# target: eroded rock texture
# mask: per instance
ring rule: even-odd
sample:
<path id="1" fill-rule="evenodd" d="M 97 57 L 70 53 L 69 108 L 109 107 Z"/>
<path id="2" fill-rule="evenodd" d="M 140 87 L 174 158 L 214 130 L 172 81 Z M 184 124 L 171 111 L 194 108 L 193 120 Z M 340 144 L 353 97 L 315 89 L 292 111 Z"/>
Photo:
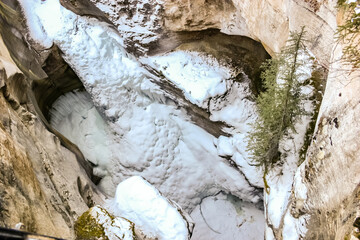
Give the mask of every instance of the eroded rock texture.
<path id="1" fill-rule="evenodd" d="M 39 62 L 42 58 L 34 58 L 35 52 L 31 50 L 16 28 L 22 26 L 17 24 L 17 12 L 10 7 L 16 8 L 16 3 L 11 1 L 5 6 L 1 7 L 2 14 L 1 22 L 2 26 L 1 31 L 6 38 L 0 42 L 0 58 L 1 66 L 0 89 L 0 204 L 0 226 L 12 228 L 19 222 L 23 223 L 28 231 L 66 238 L 73 238 L 73 225 L 76 218 L 95 202 L 102 202 L 98 192 L 94 191 L 93 185 L 86 173 L 79 164 L 75 155 L 70 151 L 61 145 L 60 139 L 48 130 L 44 124 L 40 111 L 36 112 L 37 104 L 32 94 L 31 85 L 33 80 L 39 80 L 47 75 L 41 68 Z M 12 27 L 7 23 L 9 15 L 13 16 Z M 10 55 L 5 46 L 4 42 L 12 50 Z M 18 63 L 16 67 L 11 57 Z M 20 72 L 18 65 L 25 73 Z"/>
<path id="2" fill-rule="evenodd" d="M 247 36 L 261 42 L 267 49 L 270 53 L 279 52 L 281 48 L 285 43 L 289 36 L 290 31 L 298 30 L 305 25 L 309 38 L 308 47 L 317 57 L 323 64 L 329 64 L 331 49 L 330 45 L 333 43 L 333 35 L 336 27 L 335 16 L 336 12 L 334 8 L 336 1 L 312 1 L 290 0 L 274 0 L 266 1 L 262 0 L 248 1 L 233 0 L 221 1 L 216 1 L 199 0 L 195 1 L 175 0 L 165 2 L 164 24 L 167 29 L 175 31 L 192 30 L 197 30 L 211 28 L 216 28 L 227 34 Z"/>
<path id="3" fill-rule="evenodd" d="M 359 71 L 350 68 L 340 60 L 341 54 L 341 44 L 334 47 L 334 52 L 326 89 L 318 120 L 317 127 L 311 146 L 308 151 L 307 159 L 302 173 L 303 181 L 308 189 L 307 198 L 301 211 L 310 215 L 309 228 L 306 239 L 344 239 L 345 235 L 349 238 L 352 231 L 355 218 L 360 216 L 359 193 L 360 171 L 359 155 L 360 153 L 360 141 L 358 137 L 360 133 L 360 125 L 358 121 L 360 110 L 360 98 L 358 92 L 360 91 L 359 76 Z"/>

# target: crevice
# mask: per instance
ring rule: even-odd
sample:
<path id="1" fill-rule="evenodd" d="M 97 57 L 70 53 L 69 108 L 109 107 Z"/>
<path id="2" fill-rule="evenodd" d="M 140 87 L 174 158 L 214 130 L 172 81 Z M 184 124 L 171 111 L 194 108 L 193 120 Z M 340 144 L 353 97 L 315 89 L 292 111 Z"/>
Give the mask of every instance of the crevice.
<path id="1" fill-rule="evenodd" d="M 200 213 L 205 223 L 208 227 L 209 229 L 218 234 L 222 234 L 221 233 L 215 230 L 210 226 L 206 220 L 206 219 L 203 214 L 201 206 L 201 204 L 199 204 Z"/>

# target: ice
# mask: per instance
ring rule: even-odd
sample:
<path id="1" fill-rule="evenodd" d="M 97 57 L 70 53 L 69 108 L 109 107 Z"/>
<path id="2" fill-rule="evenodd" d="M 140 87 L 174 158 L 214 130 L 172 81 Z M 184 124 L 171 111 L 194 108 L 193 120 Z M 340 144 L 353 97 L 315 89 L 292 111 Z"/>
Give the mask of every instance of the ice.
<path id="1" fill-rule="evenodd" d="M 112 133 L 112 137 L 102 134 L 85 134 L 89 144 L 85 143 L 83 151 L 97 145 L 88 153 L 83 154 L 98 165 L 97 172 L 101 175 L 106 175 L 100 183 L 100 187 L 112 196 L 118 183 L 130 176 L 141 175 L 157 187 L 168 197 L 176 201 L 185 209 L 190 210 L 198 204 L 203 196 L 213 195 L 222 190 L 249 201 L 256 202 L 260 200 L 260 196 L 239 171 L 230 166 L 228 162 L 217 155 L 217 150 L 213 144 L 214 137 L 196 125 L 188 121 L 188 117 L 180 110 L 175 107 L 164 104 L 164 93 L 150 81 L 149 75 L 134 58 L 123 49 L 122 40 L 115 31 L 106 24 L 91 18 L 78 16 L 61 6 L 59 9 L 63 22 L 56 34 L 52 36 L 54 41 L 64 53 L 64 58 L 75 71 L 82 81 L 86 89 L 90 94 L 96 108 L 105 119 L 107 131 Z M 83 123 L 89 128 L 98 128 L 93 120 L 99 118 L 94 116 L 83 119 L 79 115 L 78 122 L 74 126 L 81 121 L 93 121 L 94 123 Z M 64 134 L 72 141 L 79 143 L 75 138 L 82 138 L 83 134 Z M 41 15 L 41 11 L 35 11 L 40 15 L 39 19 L 46 20 L 47 15 Z M 41 26 L 47 31 L 47 24 Z M 104 152 L 103 156 L 98 156 L 99 152 Z M 68 128 L 67 133 L 73 130 Z"/>
<path id="2" fill-rule="evenodd" d="M 95 165 L 94 172 L 97 175 L 101 177 L 108 175 L 107 169 L 113 154 L 113 141 L 111 130 L 102 118 L 92 103 L 89 94 L 84 91 L 74 91 L 60 97 L 54 102 L 53 107 L 50 112 L 50 123 L 53 126 L 81 149 L 86 159 Z"/>
<path id="3" fill-rule="evenodd" d="M 181 86 L 189 86 L 190 76 L 199 77 L 200 82 L 190 86 L 200 90 L 198 102 L 207 103 L 212 120 L 223 120 L 234 127 L 227 131 L 233 136 L 216 138 L 189 120 L 189 116 L 176 106 L 166 104 L 166 96 L 159 86 L 152 83 L 153 76 L 143 68 L 136 58 L 124 50 L 124 39 L 110 26 L 93 18 L 78 16 L 59 5 L 58 0 L 36 1 L 21 1 L 25 12 L 37 21 L 27 21 L 35 29 L 42 29 L 42 32 L 31 31 L 31 37 L 43 44 L 55 43 L 62 51 L 64 59 L 78 75 L 88 94 L 80 92 L 68 93 L 54 104 L 51 123 L 66 137 L 77 144 L 87 159 L 95 164 L 95 173 L 103 177 L 99 185 L 110 197 L 114 196 L 116 187 L 122 181 L 133 176 L 141 176 L 154 186 L 168 198 L 174 200 L 187 211 L 192 211 L 204 197 L 215 195 L 221 191 L 228 193 L 246 201 L 255 203 L 261 201 L 262 196 L 257 187 L 261 186 L 261 172 L 249 163 L 245 139 L 250 129 L 248 124 L 256 119 L 254 102 L 249 100 L 251 95 L 248 79 L 241 82 L 225 81 L 231 74 L 230 69 L 223 67 L 212 58 L 193 53 L 171 53 L 162 63 L 176 63 L 177 54 L 183 55 L 189 67 L 182 70 L 189 78 Z M 47 4 L 56 18 L 48 21 Z M 226 159 L 218 155 L 228 155 L 239 167 L 234 166 Z M 206 75 L 207 70 L 211 80 L 208 84 L 200 74 Z M 184 88 L 184 93 L 191 97 L 189 88 Z M 42 34 L 47 41 L 42 41 L 37 34 Z M 56 20 L 57 26 L 53 28 L 51 22 Z"/>
<path id="4" fill-rule="evenodd" d="M 140 229 L 147 237 L 162 240 L 186 240 L 189 238 L 189 234 L 186 221 L 177 209 L 165 198 L 160 194 L 158 190 L 141 177 L 134 176 L 122 182 L 117 187 L 115 197 L 111 205 L 114 215 L 124 217 L 135 223 L 136 228 Z"/>
<path id="5" fill-rule="evenodd" d="M 242 201 L 230 195 L 221 193 L 215 196 L 205 198 L 202 202 L 191 214 L 192 217 L 196 223 L 192 237 L 195 240 L 219 240 L 242 239 L 253 240 L 264 239 L 265 220 L 264 217 L 263 212 L 251 204 Z"/>

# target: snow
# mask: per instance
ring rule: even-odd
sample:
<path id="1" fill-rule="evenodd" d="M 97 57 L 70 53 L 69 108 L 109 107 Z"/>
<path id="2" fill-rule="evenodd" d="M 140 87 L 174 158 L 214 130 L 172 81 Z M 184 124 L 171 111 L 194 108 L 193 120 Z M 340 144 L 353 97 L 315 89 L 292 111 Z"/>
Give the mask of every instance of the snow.
<path id="1" fill-rule="evenodd" d="M 250 164 L 246 147 L 246 137 L 250 129 L 248 124 L 256 120 L 255 103 L 250 100 L 249 79 L 238 81 L 229 80 L 231 69 L 220 64 L 211 57 L 189 52 L 176 52 L 152 58 L 169 67 L 166 73 L 174 83 L 179 80 L 186 96 L 203 106 L 207 106 L 213 121 L 224 121 L 234 126 L 226 130 L 233 136 L 229 137 L 220 136 L 218 139 L 188 120 L 189 116 L 176 106 L 166 104 L 166 94 L 151 81 L 152 75 L 145 70 L 135 58 L 124 50 L 124 38 L 108 25 L 93 18 L 78 16 L 61 6 L 57 0 L 38 1 L 20 1 L 27 15 L 31 15 L 28 22 L 31 28 L 42 29 L 43 38 L 39 38 L 36 31 L 30 31 L 32 39 L 47 46 L 54 43 L 62 50 L 64 59 L 78 75 L 88 93 L 81 92 L 67 93 L 56 101 L 51 112 L 51 124 L 71 141 L 78 145 L 85 157 L 96 165 L 94 172 L 102 178 L 99 187 L 110 196 L 114 196 L 116 187 L 122 181 L 133 176 L 142 176 L 168 198 L 174 200 L 187 211 L 192 211 L 205 196 L 211 196 L 223 191 L 246 201 L 254 203 L 261 201 L 262 195 L 256 187 L 262 187 L 261 172 Z M 182 69 L 182 75 L 188 77 L 181 83 L 179 75 L 171 66 L 175 64 L 177 56 L 182 56 L 182 60 L 189 66 Z M 221 157 L 225 155 L 233 160 L 238 167 L 232 166 L 229 161 Z M 53 11 L 54 19 L 49 20 L 48 7 Z M 193 87 L 202 93 L 193 97 L 192 92 Z M 209 82 L 205 81 L 204 72 L 208 72 Z M 191 76 L 199 79 L 192 81 Z M 51 22 L 57 23 L 55 28 Z"/>
<path id="2" fill-rule="evenodd" d="M 253 240 L 264 239 L 265 218 L 262 211 L 258 209 L 253 205 L 242 201 L 230 195 L 227 195 L 223 193 L 219 193 L 218 195 L 203 199 L 201 205 L 197 206 L 191 214 L 192 217 L 196 223 L 193 234 L 191 239 L 198 240 L 218 240 L 241 239 Z"/>
<path id="3" fill-rule="evenodd" d="M 81 149 L 86 159 L 95 165 L 94 174 L 104 178 L 108 173 L 108 166 L 114 152 L 113 145 L 114 140 L 112 138 L 111 130 L 102 118 L 92 103 L 89 94 L 84 91 L 77 91 L 73 92 L 70 92 L 58 98 L 54 103 L 50 113 L 50 121 L 51 125 L 56 127 L 56 129 L 62 133 Z"/>
<path id="4" fill-rule="evenodd" d="M 249 88 L 250 80 L 245 78 L 242 82 L 237 82 L 233 81 L 236 70 L 229 66 L 218 62 L 213 56 L 200 53 L 178 50 L 168 53 L 156 56 L 141 58 L 141 62 L 149 65 L 161 72 L 168 79 L 178 87 L 183 90 L 186 98 L 193 103 L 210 111 L 210 119 L 214 121 L 223 121 L 236 128 L 227 130 L 232 134 L 232 137 L 221 136 L 214 141 L 219 156 L 231 158 L 245 175 L 248 181 L 254 186 L 263 188 L 262 171 L 252 165 L 249 159 L 249 155 L 246 150 L 247 135 L 250 130 L 249 124 L 253 123 L 256 120 L 255 103 L 251 100 L 252 94 Z"/>
<path id="5" fill-rule="evenodd" d="M 184 240 L 188 239 L 188 231 L 186 222 L 180 213 L 175 207 L 171 205 L 169 201 L 160 194 L 158 190 L 141 177 L 134 176 L 122 182 L 117 186 L 115 198 L 112 204 L 112 209 L 115 215 L 124 217 L 135 223 L 136 228 L 141 230 L 143 234 L 150 238 L 155 238 L 161 240 L 166 240 L 170 239 L 175 240 Z"/>
<path id="6" fill-rule="evenodd" d="M 114 24 L 116 26 L 122 37 L 129 47 L 135 48 L 137 53 L 146 54 L 148 50 L 148 46 L 147 45 L 159 39 L 159 33 L 161 30 L 161 25 L 162 21 L 159 17 L 162 10 L 163 1 L 157 0 L 144 0 L 140 1 L 136 0 L 131 0 L 127 1 L 121 0 L 117 1 L 109 0 L 90 0 L 100 9 L 109 16 L 109 18 Z M 130 46 L 134 44 L 134 47 Z"/>
<path id="7" fill-rule="evenodd" d="M 360 2 L 357 0 L 347 0 L 346 3 L 349 4 L 354 3 L 358 3 L 354 9 L 355 14 L 359 14 L 360 12 Z"/>
<path id="8" fill-rule="evenodd" d="M 265 238 L 263 239 L 268 240 L 276 240 L 276 238 L 275 238 L 273 230 L 267 225 L 266 224 L 265 233 Z"/>
<path id="9" fill-rule="evenodd" d="M 35 1 L 20 0 L 21 5 L 26 18 L 28 22 L 28 26 L 31 37 L 37 43 L 41 44 L 45 47 L 50 48 L 53 43 L 53 38 L 57 32 L 61 29 L 62 23 L 62 16 L 60 12 L 61 4 L 57 1 L 49 1 L 33 0 Z M 29 11 L 30 8 L 34 11 Z"/>
<path id="10" fill-rule="evenodd" d="M 187 51 L 182 51 L 175 51 L 161 55 L 144 58 L 141 59 L 142 62 L 147 64 L 160 71 L 165 77 L 175 84 L 178 88 L 182 89 L 187 99 L 191 102 L 203 108 L 207 108 L 207 104 L 210 98 L 222 95 L 228 90 L 226 80 L 232 77 L 234 73 L 232 71 L 229 67 L 223 66 L 214 58 L 200 53 Z"/>
<path id="11" fill-rule="evenodd" d="M 289 209 L 285 214 L 284 221 L 284 226 L 282 234 L 283 238 L 283 239 L 290 240 L 295 240 L 302 239 L 305 235 L 307 230 L 306 225 L 306 216 L 302 216 L 298 218 L 294 218 L 291 214 Z"/>
<path id="12" fill-rule="evenodd" d="M 51 111 L 51 123 L 54 127 L 81 148 L 87 159 L 97 165 L 94 172 L 101 176 L 105 176 L 99 186 L 111 195 L 116 184 L 126 177 L 137 174 L 151 180 L 165 195 L 178 202 L 187 209 L 191 209 L 201 200 L 201 196 L 214 194 L 221 190 L 226 190 L 256 202 L 259 198 L 252 194 L 252 189 L 241 175 L 224 161 L 217 157 L 217 150 L 213 145 L 214 137 L 210 137 L 208 133 L 188 122 L 184 122 L 180 119 L 173 119 L 182 124 L 181 130 L 176 122 L 166 123 L 167 115 L 161 116 L 163 109 L 154 110 L 158 115 L 148 124 L 149 119 L 141 119 L 144 115 L 133 116 L 131 122 L 137 126 L 129 131 L 125 142 L 115 135 L 112 129 L 101 117 L 91 102 L 90 96 L 85 92 L 67 93 L 55 102 Z M 136 142 L 140 139 L 147 139 L 144 149 L 136 149 Z M 123 126 L 131 123 L 125 119 Z M 151 124 L 155 124 L 155 129 L 150 129 Z M 247 190 L 249 194 L 245 194 Z"/>
<path id="13" fill-rule="evenodd" d="M 105 119 L 107 127 L 112 136 L 89 134 L 84 134 L 89 142 L 94 141 L 90 145 L 85 143 L 84 152 L 92 145 L 99 147 L 84 155 L 98 165 L 98 173 L 105 176 L 100 183 L 100 187 L 111 196 L 114 192 L 117 184 L 128 177 L 135 175 L 140 175 L 144 177 L 168 197 L 174 200 L 187 210 L 193 209 L 200 201 L 203 196 L 213 195 L 220 191 L 229 192 L 238 197 L 251 202 L 258 202 L 261 197 L 238 170 L 229 165 L 227 161 L 217 156 L 217 150 L 213 144 L 215 138 L 199 127 L 188 121 L 188 117 L 180 110 L 175 107 L 163 104 L 164 100 L 164 93 L 159 90 L 158 86 L 151 83 L 147 73 L 134 58 L 123 49 L 122 42 L 117 33 L 105 24 L 89 18 L 77 16 L 64 8 L 60 7 L 61 17 L 63 19 L 62 28 L 52 37 L 64 54 L 64 58 L 77 73 L 91 97 L 96 108 Z M 79 143 L 84 136 L 82 133 L 77 134 L 74 129 L 66 128 L 63 134 L 72 141 Z M 99 118 L 94 116 L 85 119 L 76 116 L 73 123 L 73 127 L 81 122 Z M 89 129 L 98 127 L 92 123 L 84 123 Z M 54 126 L 59 130 L 63 131 L 64 127 Z M 101 152 L 107 153 L 102 156 L 96 156 Z M 105 142 L 112 142 L 110 148 Z M 46 19 L 46 16 L 41 16 L 40 19 Z M 75 105 L 69 101 L 68 105 Z M 58 16 L 58 12 L 53 15 Z"/>
<path id="14" fill-rule="evenodd" d="M 230 157 L 252 185 L 263 189 L 263 182 L 262 178 L 263 174 L 261 169 L 254 166 L 250 159 L 249 153 L 246 151 L 247 147 L 247 137 L 251 129 L 251 124 L 257 119 L 256 106 L 254 102 L 250 100 L 252 98 L 252 94 L 249 88 L 249 80 L 241 82 L 232 82 L 231 86 L 225 96 L 222 96 L 217 99 L 215 98 L 210 101 L 209 108 L 211 114 L 210 119 L 214 121 L 223 121 L 235 127 L 227 130 L 233 135 L 229 137 L 220 136 L 214 143 L 220 156 L 225 156 Z"/>
<path id="15" fill-rule="evenodd" d="M 305 184 L 303 182 L 303 176 L 305 176 L 305 164 L 301 164 L 303 165 L 300 165 L 295 174 L 294 179 L 294 194 L 296 199 L 304 201 L 307 199 L 307 188 Z"/>
<path id="16" fill-rule="evenodd" d="M 228 137 L 222 136 L 219 137 L 219 138 L 214 141 L 216 141 L 215 144 L 217 147 L 217 151 L 219 156 L 225 156 L 223 157 L 229 156 L 233 156 L 235 152 L 234 146 L 233 139 Z"/>
<path id="17" fill-rule="evenodd" d="M 284 212 L 284 226 L 282 234 L 284 238 L 289 240 L 293 239 L 295 240 L 300 239 L 306 235 L 307 229 L 306 225 L 309 217 L 308 215 L 302 215 L 296 218 L 291 214 L 291 208 L 289 208 L 285 214 Z M 304 208 L 304 204 L 307 197 L 307 189 L 305 185 L 302 181 L 302 177 L 304 173 L 305 168 L 305 164 L 301 164 L 297 169 L 294 178 L 293 182 L 294 200 L 295 208 Z"/>
<path id="18" fill-rule="evenodd" d="M 96 222 L 104 228 L 104 232 L 106 237 L 111 240 L 114 239 L 131 240 L 135 239 L 135 237 L 133 233 L 133 228 L 134 228 L 133 224 L 128 221 L 128 220 L 121 217 L 117 217 L 113 218 L 106 210 L 99 206 L 96 206 L 89 209 L 89 214 L 94 218 Z"/>

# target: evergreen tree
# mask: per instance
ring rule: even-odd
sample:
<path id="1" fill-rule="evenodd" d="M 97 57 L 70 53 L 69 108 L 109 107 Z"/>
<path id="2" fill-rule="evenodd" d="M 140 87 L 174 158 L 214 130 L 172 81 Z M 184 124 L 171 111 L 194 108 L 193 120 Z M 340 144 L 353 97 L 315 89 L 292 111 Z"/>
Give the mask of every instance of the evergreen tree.
<path id="1" fill-rule="evenodd" d="M 344 62 L 351 65 L 355 68 L 360 68 L 360 49 L 359 45 L 360 39 L 360 0 L 355 0 L 357 1 L 347 3 L 347 1 L 343 0 L 338 0 L 337 5 L 338 3 L 338 8 L 343 10 L 344 14 L 345 22 L 337 28 L 337 39 L 343 43 L 344 43 L 343 48 L 343 58 Z"/>
<path id="2" fill-rule="evenodd" d="M 299 58 L 300 52 L 305 50 L 304 41 L 304 26 L 301 31 L 292 33 L 286 47 L 282 50 L 280 54 L 264 63 L 262 67 L 263 71 L 261 77 L 264 84 L 265 91 L 259 94 L 257 100 L 258 120 L 253 126 L 253 131 L 249 134 L 248 145 L 248 149 L 252 154 L 252 159 L 257 167 L 264 167 L 264 178 L 265 188 L 268 188 L 265 179 L 267 172 L 280 160 L 279 146 L 280 140 L 286 135 L 289 130 L 295 132 L 295 123 L 301 115 L 306 113 L 300 103 L 305 97 L 301 92 L 301 87 L 302 83 L 298 80 L 302 72 L 298 69 L 304 64 Z"/>

